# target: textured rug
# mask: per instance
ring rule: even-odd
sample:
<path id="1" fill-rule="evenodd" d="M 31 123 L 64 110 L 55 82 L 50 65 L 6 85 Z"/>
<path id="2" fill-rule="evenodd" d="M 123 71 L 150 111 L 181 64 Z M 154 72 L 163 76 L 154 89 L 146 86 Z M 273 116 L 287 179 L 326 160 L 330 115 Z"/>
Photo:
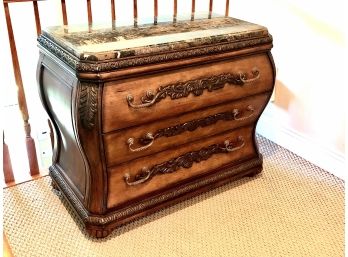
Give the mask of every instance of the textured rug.
<path id="1" fill-rule="evenodd" d="M 80 222 L 62 197 L 50 187 L 50 178 L 46 177 L 10 188 L 4 190 L 4 229 L 15 256 L 86 257 L 131 256 L 234 256 L 272 257 L 277 256 L 327 256 L 331 257 L 344 256 L 344 182 L 285 149 L 259 136 L 260 149 L 264 157 L 264 171 L 253 178 L 246 178 L 226 185 L 121 227 L 105 239 L 98 240 L 88 237 L 85 233 Z"/>

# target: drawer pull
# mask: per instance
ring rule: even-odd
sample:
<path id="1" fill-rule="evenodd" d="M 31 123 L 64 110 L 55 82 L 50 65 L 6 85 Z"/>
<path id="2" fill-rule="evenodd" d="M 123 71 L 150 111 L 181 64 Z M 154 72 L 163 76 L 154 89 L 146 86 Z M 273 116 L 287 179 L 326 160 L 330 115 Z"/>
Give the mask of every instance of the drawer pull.
<path id="1" fill-rule="evenodd" d="M 148 143 L 144 146 L 137 148 L 132 148 L 132 146 L 134 143 L 134 138 L 130 138 L 127 140 L 128 146 L 130 151 L 134 152 L 138 152 L 144 150 L 148 148 L 154 143 L 154 139 L 155 139 L 151 133 L 147 133 L 144 138 L 146 140 L 150 142 Z"/>
<path id="2" fill-rule="evenodd" d="M 252 71 L 253 77 L 248 79 L 246 74 L 244 73 L 240 73 L 240 80 L 244 83 L 250 83 L 255 81 L 259 79 L 260 77 L 260 73 L 258 69 L 256 68 L 255 67 Z"/>
<path id="3" fill-rule="evenodd" d="M 191 132 L 195 130 L 200 127 L 204 127 L 215 124 L 219 121 L 229 121 L 233 120 L 240 121 L 246 120 L 253 116 L 255 109 L 251 104 L 246 107 L 246 111 L 242 111 L 242 113 L 248 111 L 249 113 L 248 115 L 240 117 L 241 113 L 240 109 L 234 109 L 231 111 L 224 112 L 204 117 L 204 118 L 192 120 L 184 123 L 169 127 L 165 128 L 158 129 L 154 134 L 149 132 L 145 135 L 141 137 L 137 140 L 139 144 L 141 144 L 144 146 L 137 148 L 131 148 L 136 140 L 132 137 L 127 140 L 127 143 L 130 151 L 134 152 L 138 152 L 146 149 L 150 147 L 154 143 L 155 139 L 162 137 L 170 137 L 178 135 L 187 131 Z"/>
<path id="4" fill-rule="evenodd" d="M 143 183 L 149 179 L 151 175 L 151 171 L 145 167 L 143 167 L 141 173 L 141 178 L 139 175 L 138 179 L 131 182 L 129 181 L 130 179 L 130 174 L 128 173 L 125 174 L 124 177 L 126 184 L 132 186 L 137 185 Z"/>
<path id="5" fill-rule="evenodd" d="M 133 108 L 141 108 L 148 107 L 154 104 L 159 96 L 159 94 L 156 94 L 154 97 L 153 94 L 151 91 L 147 91 L 146 94 L 146 96 L 152 96 L 145 99 L 142 98 L 142 104 L 135 104 L 133 103 L 134 99 L 135 98 L 131 95 L 127 95 L 127 99 L 128 105 L 132 107 Z M 150 99 L 152 100 L 149 100 Z"/>
<path id="6" fill-rule="evenodd" d="M 229 140 L 225 140 L 224 142 L 225 148 L 227 152 L 231 152 L 236 151 L 244 147 L 245 143 L 245 142 L 242 136 L 239 136 L 238 139 L 241 143 L 240 145 L 234 146 L 233 147 L 233 143 L 232 145 Z"/>
<path id="7" fill-rule="evenodd" d="M 223 144 L 214 144 L 203 148 L 197 151 L 190 152 L 169 160 L 163 163 L 152 166 L 151 168 L 143 167 L 139 173 L 132 178 L 130 174 L 126 173 L 124 176 L 125 183 L 130 186 L 138 185 L 147 181 L 154 176 L 160 174 L 173 173 L 181 168 L 190 169 L 194 163 L 198 163 L 205 160 L 209 159 L 213 154 L 228 153 L 233 152 L 239 150 L 245 146 L 244 137 L 240 136 L 232 142 L 226 139 Z"/>
<path id="8" fill-rule="evenodd" d="M 241 112 L 237 109 L 235 109 L 233 110 L 233 114 L 234 120 L 236 120 L 240 121 L 248 119 L 254 115 L 254 111 L 255 111 L 254 107 L 252 105 L 248 105 L 246 109 L 249 113 L 249 114 L 245 116 L 239 117 L 240 113 Z"/>
<path id="9" fill-rule="evenodd" d="M 220 89 L 224 88 L 225 84 L 235 85 L 242 86 L 247 83 L 250 83 L 260 78 L 260 73 L 258 69 L 254 68 L 252 72 L 253 77 L 249 79 L 247 73 L 242 73 L 242 72 L 235 74 L 231 73 L 216 75 L 205 78 L 203 78 L 170 84 L 157 88 L 157 92 L 147 91 L 145 95 L 141 97 L 141 103 L 134 103 L 134 98 L 132 94 L 127 95 L 126 100 L 129 106 L 133 108 L 140 108 L 149 107 L 160 101 L 168 96 L 173 100 L 189 96 L 191 94 L 198 96 L 202 95 L 205 90 L 209 92 Z"/>

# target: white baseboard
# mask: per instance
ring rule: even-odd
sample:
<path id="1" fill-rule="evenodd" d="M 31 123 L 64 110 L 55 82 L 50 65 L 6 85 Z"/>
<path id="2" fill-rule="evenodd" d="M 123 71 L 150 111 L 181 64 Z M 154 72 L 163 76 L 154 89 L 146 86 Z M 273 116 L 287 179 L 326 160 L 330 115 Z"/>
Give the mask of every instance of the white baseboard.
<path id="1" fill-rule="evenodd" d="M 258 123 L 256 132 L 261 135 L 302 157 L 312 163 L 321 168 L 342 179 L 344 179 L 345 172 L 345 158 L 343 154 L 317 142 L 307 136 L 302 134 L 295 130 L 279 122 L 275 115 L 272 115 L 272 109 L 268 108 L 261 117 Z"/>

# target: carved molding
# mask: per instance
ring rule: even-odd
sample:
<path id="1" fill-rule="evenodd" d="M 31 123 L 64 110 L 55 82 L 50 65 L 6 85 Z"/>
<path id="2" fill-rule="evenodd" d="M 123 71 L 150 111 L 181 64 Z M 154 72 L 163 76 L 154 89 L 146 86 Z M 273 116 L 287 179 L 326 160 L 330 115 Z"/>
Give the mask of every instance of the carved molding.
<path id="1" fill-rule="evenodd" d="M 140 108 L 149 107 L 159 102 L 167 97 L 169 97 L 173 100 L 189 96 L 191 94 L 198 96 L 202 95 L 204 91 L 212 92 L 213 91 L 224 88 L 226 84 L 233 85 L 242 86 L 245 84 L 255 80 L 259 78 L 260 74 L 258 69 L 254 68 L 251 73 L 253 77 L 249 79 L 247 73 L 229 73 L 216 75 L 205 78 L 201 78 L 182 82 L 182 81 L 167 85 L 158 87 L 155 94 L 151 91 L 147 91 L 145 95 L 141 97 L 141 103 L 139 104 L 134 103 L 134 99 L 131 94 L 127 96 L 127 101 L 129 106 L 133 108 Z"/>
<path id="2" fill-rule="evenodd" d="M 59 189 L 63 194 L 68 201 L 74 208 L 77 213 L 81 218 L 84 221 L 86 221 L 89 215 L 88 211 L 85 208 L 74 192 L 62 176 L 60 172 L 60 168 L 53 164 L 53 165 L 49 167 L 49 175 L 50 175 L 52 179 L 52 183 L 55 184 L 54 189 Z"/>
<path id="3" fill-rule="evenodd" d="M 106 62 L 85 62 L 79 59 L 75 56 L 57 45 L 43 35 L 38 38 L 38 43 L 44 48 L 52 53 L 75 70 L 81 72 L 95 72 L 108 71 L 123 68 L 155 63 L 164 62 L 198 56 L 202 56 L 224 52 L 245 48 L 269 43 L 273 42 L 271 34 L 266 37 L 244 40 L 236 42 L 229 42 L 226 44 L 215 44 L 202 47 L 197 47 L 189 49 L 184 49 L 174 52 L 164 52 L 151 55 L 141 55 L 129 58 L 112 59 Z"/>
<path id="4" fill-rule="evenodd" d="M 149 208 L 165 202 L 197 189 L 211 184 L 237 174 L 241 172 L 249 170 L 253 168 L 260 167 L 262 164 L 262 157 L 261 153 L 258 157 L 231 168 L 225 169 L 220 172 L 217 172 L 211 176 L 203 178 L 192 183 L 178 187 L 174 190 L 171 190 L 151 198 L 149 198 L 122 209 L 117 210 L 102 217 L 90 215 L 83 205 L 76 196 L 72 190 L 67 184 L 55 166 L 49 167 L 50 175 L 58 185 L 65 196 L 83 221 L 91 225 L 103 226 L 130 216 Z"/>
<path id="5" fill-rule="evenodd" d="M 94 126 L 96 121 L 96 117 L 98 106 L 98 85 L 92 83 L 88 83 L 82 82 L 80 84 L 79 102 L 79 106 L 78 108 L 81 122 L 84 127 L 88 129 L 92 129 Z"/>
<path id="6" fill-rule="evenodd" d="M 52 53 L 62 61 L 71 67 L 75 69 L 78 65 L 79 61 L 78 62 L 77 58 L 70 54 L 65 50 L 54 43 L 50 40 L 41 35 L 42 36 L 39 36 L 37 40 L 40 45 L 51 52 Z"/>

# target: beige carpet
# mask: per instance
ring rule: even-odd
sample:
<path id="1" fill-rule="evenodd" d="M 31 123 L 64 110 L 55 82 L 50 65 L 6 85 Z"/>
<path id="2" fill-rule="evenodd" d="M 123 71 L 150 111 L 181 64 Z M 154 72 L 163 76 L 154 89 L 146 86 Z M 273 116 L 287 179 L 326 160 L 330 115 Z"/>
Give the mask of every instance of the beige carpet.
<path id="1" fill-rule="evenodd" d="M 325 256 L 329 257 L 344 256 L 344 182 L 288 151 L 259 136 L 260 150 L 264 156 L 264 172 L 254 178 L 245 178 L 194 198 L 127 225 L 121 227 L 106 239 L 98 240 L 89 238 L 64 200 L 64 204 L 51 188 L 49 177 L 26 183 L 4 190 L 4 229 L 15 256 L 85 257 L 132 256 L 221 256 L 225 257 L 234 256 L 270 257 L 275 256 Z"/>

